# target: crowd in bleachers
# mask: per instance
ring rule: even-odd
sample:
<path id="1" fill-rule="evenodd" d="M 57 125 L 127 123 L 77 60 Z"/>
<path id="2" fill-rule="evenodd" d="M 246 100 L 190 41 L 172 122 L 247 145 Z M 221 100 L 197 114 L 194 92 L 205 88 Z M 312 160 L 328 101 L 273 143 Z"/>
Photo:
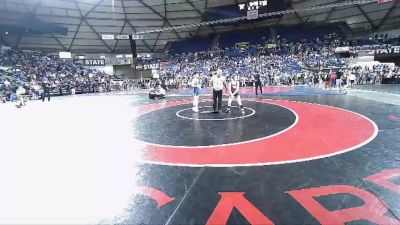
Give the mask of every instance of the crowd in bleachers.
<path id="1" fill-rule="evenodd" d="M 0 95 L 3 102 L 17 99 L 21 95 L 25 95 L 32 99 L 36 99 L 42 97 L 44 88 L 48 87 L 52 95 L 65 95 L 79 93 L 83 93 L 106 92 L 118 90 L 128 90 L 132 88 L 136 85 L 133 81 L 125 81 L 116 75 L 111 75 L 101 71 L 94 69 L 76 65 L 69 61 L 63 60 L 54 55 L 45 55 L 37 52 L 27 51 L 19 51 L 10 49 L 0 51 Z"/>
<path id="2" fill-rule="evenodd" d="M 295 28 L 292 32 L 277 30 L 278 35 L 273 39 L 266 40 L 267 33 L 258 31 L 257 39 L 251 42 L 256 44 L 251 46 L 246 50 L 241 50 L 232 45 L 237 41 L 243 41 L 243 34 L 239 37 L 235 36 L 221 35 L 220 44 L 223 48 L 218 48 L 213 50 L 194 53 L 180 54 L 173 54 L 166 61 L 160 72 L 162 79 L 171 84 L 176 83 L 180 86 L 188 86 L 192 74 L 200 74 L 203 78 L 204 85 L 206 85 L 210 75 L 217 69 L 221 69 L 224 75 L 228 77 L 234 74 L 239 74 L 244 85 L 251 82 L 256 74 L 260 74 L 264 85 L 288 85 L 299 84 L 316 85 L 324 87 L 332 87 L 331 81 L 336 80 L 336 73 L 340 74 L 342 83 L 351 86 L 355 84 L 379 84 L 385 79 L 400 82 L 399 68 L 381 64 L 370 67 L 349 67 L 346 62 L 335 53 L 335 48 L 341 46 L 361 46 L 362 41 L 347 41 L 340 32 L 331 34 L 332 26 L 325 29 L 317 29 L 298 32 Z M 376 45 L 382 46 L 395 43 L 398 39 L 389 39 L 384 35 L 373 40 Z"/>

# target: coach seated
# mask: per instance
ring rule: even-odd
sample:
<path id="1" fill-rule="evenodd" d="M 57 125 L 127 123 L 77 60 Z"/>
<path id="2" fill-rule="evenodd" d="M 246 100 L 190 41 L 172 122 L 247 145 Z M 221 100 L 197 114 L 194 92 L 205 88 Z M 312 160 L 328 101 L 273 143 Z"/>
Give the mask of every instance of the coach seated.
<path id="1" fill-rule="evenodd" d="M 155 100 L 161 99 L 165 98 L 166 92 L 161 86 L 160 84 L 155 87 L 156 88 L 151 88 L 149 94 L 149 98 Z"/>

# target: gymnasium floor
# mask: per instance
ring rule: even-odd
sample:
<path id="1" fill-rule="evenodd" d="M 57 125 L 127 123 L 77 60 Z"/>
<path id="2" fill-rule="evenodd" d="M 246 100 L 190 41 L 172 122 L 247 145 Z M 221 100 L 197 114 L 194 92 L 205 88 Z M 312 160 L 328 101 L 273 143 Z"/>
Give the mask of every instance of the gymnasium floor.
<path id="1" fill-rule="evenodd" d="M 211 114 L 209 91 L 204 90 L 205 96 L 201 98 L 201 112 L 197 114 L 191 112 L 190 90 L 174 92 L 164 100 L 155 101 L 149 100 L 147 94 L 129 93 L 59 97 L 47 102 L 34 101 L 19 110 L 11 104 L 0 104 L 0 224 L 232 224 L 400 224 L 400 155 L 399 151 L 400 123 L 400 106 L 375 100 L 307 87 L 267 87 L 262 97 L 253 95 L 251 89 L 243 90 L 244 116 L 234 107 L 231 114 Z"/>

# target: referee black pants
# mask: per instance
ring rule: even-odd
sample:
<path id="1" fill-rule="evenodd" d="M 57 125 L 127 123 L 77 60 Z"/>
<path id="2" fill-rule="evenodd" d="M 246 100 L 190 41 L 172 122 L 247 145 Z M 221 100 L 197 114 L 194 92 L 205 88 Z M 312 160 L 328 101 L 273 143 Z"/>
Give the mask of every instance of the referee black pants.
<path id="1" fill-rule="evenodd" d="M 217 90 L 213 90 L 213 108 L 214 112 L 217 111 L 217 103 L 218 105 L 218 110 L 222 110 L 222 90 L 216 91 Z"/>
<path id="2" fill-rule="evenodd" d="M 258 95 L 258 87 L 260 89 L 261 95 L 262 93 L 262 87 L 261 82 L 257 82 L 256 81 L 255 86 L 256 95 Z"/>
<path id="3" fill-rule="evenodd" d="M 42 97 L 42 102 L 44 102 L 47 95 L 48 101 L 50 101 L 50 91 L 48 90 L 44 90 Z"/>

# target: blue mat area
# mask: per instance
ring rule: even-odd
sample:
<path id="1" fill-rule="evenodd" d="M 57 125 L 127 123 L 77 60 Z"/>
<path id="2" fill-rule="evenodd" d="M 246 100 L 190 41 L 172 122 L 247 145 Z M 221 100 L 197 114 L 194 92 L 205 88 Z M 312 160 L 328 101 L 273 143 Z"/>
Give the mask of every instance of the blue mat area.
<path id="1" fill-rule="evenodd" d="M 293 96 L 316 95 L 340 95 L 344 94 L 336 90 L 326 90 L 319 88 L 312 87 L 306 86 L 269 86 L 267 87 L 263 87 L 263 96 Z M 172 96 L 193 96 L 192 89 L 188 88 L 184 88 L 186 89 L 174 90 L 169 91 L 167 95 Z M 246 87 L 241 89 L 241 96 L 255 96 L 255 89 L 252 87 Z M 201 90 L 201 95 L 205 96 L 209 96 L 212 94 L 212 90 L 210 88 L 206 88 Z M 224 89 L 224 95 L 226 92 Z"/>
<path id="2" fill-rule="evenodd" d="M 400 94 L 400 84 L 382 84 L 378 85 L 359 85 L 355 86 L 355 89 L 366 90 L 371 91 L 384 92 L 396 94 Z"/>
<path id="3" fill-rule="evenodd" d="M 289 95 L 287 96 L 302 95 L 342 95 L 344 94 L 336 90 L 326 90 L 319 88 L 312 87 L 306 86 L 293 86 L 294 90 L 292 91 L 285 92 L 269 93 L 264 93 L 263 95 L 271 96 L 269 95 L 276 96 L 284 96 Z"/>

